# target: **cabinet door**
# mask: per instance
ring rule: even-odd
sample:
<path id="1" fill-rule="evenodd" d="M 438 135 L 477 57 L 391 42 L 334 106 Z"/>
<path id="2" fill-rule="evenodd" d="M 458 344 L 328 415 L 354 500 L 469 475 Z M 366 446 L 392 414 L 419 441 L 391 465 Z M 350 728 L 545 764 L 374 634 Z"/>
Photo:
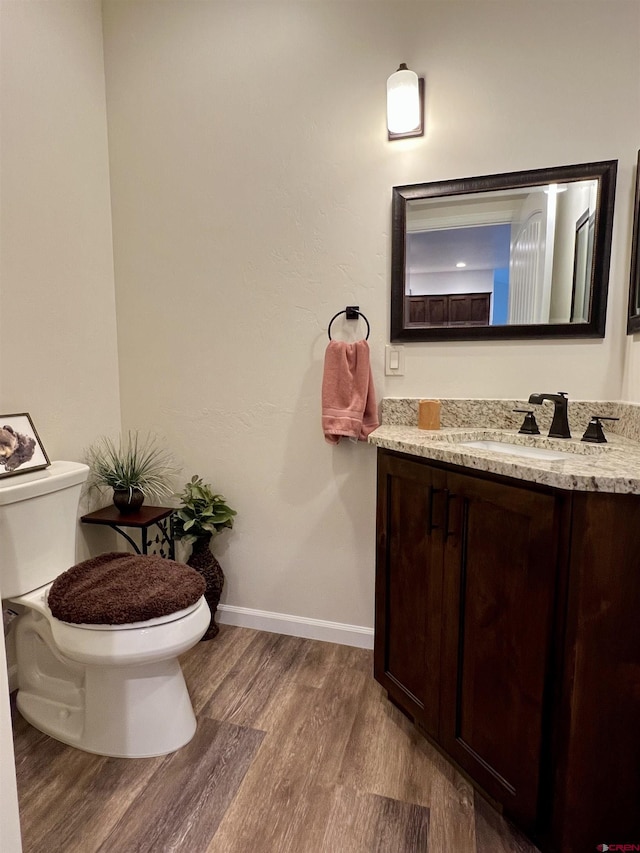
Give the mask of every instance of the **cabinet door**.
<path id="1" fill-rule="evenodd" d="M 380 451 L 378 457 L 377 550 L 376 586 L 375 677 L 387 690 L 390 697 L 421 724 L 429 734 L 437 738 L 439 709 L 442 587 L 442 499 L 444 495 L 444 474 L 424 464 L 396 457 Z"/>
<path id="2" fill-rule="evenodd" d="M 408 316 L 407 324 L 418 324 L 423 325 L 426 321 L 426 309 L 424 297 L 407 297 Z"/>
<path id="3" fill-rule="evenodd" d="M 432 295 L 430 296 L 425 296 L 425 321 L 427 326 L 445 326 L 449 325 L 449 302 L 447 296 Z"/>
<path id="4" fill-rule="evenodd" d="M 550 665 L 556 579 L 559 556 L 559 504 L 554 496 L 523 488 L 450 473 L 447 478 L 445 548 L 442 678 L 440 740 L 450 756 L 527 828 L 535 828 L 545 719 L 546 681 Z"/>
<path id="5" fill-rule="evenodd" d="M 477 293 L 471 294 L 449 295 L 449 326 L 484 326 L 489 325 L 490 309 L 490 293 Z"/>

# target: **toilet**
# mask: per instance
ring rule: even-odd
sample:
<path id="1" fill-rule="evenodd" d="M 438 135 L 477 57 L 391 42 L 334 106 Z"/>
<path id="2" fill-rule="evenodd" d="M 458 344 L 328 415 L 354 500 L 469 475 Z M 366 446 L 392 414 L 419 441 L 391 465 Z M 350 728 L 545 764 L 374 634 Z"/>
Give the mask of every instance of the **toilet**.
<path id="1" fill-rule="evenodd" d="M 115 625 L 73 624 L 54 617 L 46 600 L 53 581 L 75 563 L 75 542 L 80 491 L 90 469 L 84 464 L 58 460 L 45 469 L 0 480 L 0 591 L 4 604 L 20 615 L 12 621 L 17 665 L 17 708 L 25 719 L 39 730 L 64 743 L 89 752 L 116 757 L 153 757 L 173 752 L 187 743 L 195 733 L 196 721 L 178 657 L 198 642 L 209 625 L 210 611 L 203 597 L 184 609 L 144 621 Z"/>

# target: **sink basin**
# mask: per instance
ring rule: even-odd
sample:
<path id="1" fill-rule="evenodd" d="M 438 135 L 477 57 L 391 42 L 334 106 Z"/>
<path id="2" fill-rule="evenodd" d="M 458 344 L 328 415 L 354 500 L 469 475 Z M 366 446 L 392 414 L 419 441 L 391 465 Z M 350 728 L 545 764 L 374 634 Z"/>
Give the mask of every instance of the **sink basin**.
<path id="1" fill-rule="evenodd" d="M 560 451 L 523 445 L 514 444 L 492 440 L 478 440 L 472 441 L 459 442 L 461 447 L 472 448 L 511 455 L 524 458 L 545 460 L 550 461 L 557 461 L 575 458 L 575 454 L 571 452 Z"/>

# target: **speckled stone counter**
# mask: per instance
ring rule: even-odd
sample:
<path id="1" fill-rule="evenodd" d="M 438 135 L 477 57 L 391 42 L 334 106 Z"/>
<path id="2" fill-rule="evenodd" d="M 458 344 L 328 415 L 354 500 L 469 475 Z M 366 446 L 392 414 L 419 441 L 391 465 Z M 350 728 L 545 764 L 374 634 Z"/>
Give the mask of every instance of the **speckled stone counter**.
<path id="1" fill-rule="evenodd" d="M 639 435 L 637 416 L 639 407 L 617 402 L 598 403 L 578 401 L 570 404 L 569 411 L 572 439 L 549 439 L 546 435 L 553 410 L 552 406 L 530 406 L 523 401 L 487 400 L 442 400 L 442 430 L 426 431 L 416 427 L 418 398 L 398 400 L 384 399 L 382 406 L 382 425 L 368 437 L 369 442 L 379 447 L 469 468 L 563 489 L 574 490 L 640 494 L 640 443 L 621 433 L 621 425 L 629 435 Z M 464 447 L 461 442 L 487 440 L 570 453 L 569 457 L 558 460 L 525 458 L 496 450 Z M 607 444 L 591 444 L 580 441 L 589 419 L 593 414 L 608 415 L 622 418 L 616 425 L 618 433 L 607 427 Z M 520 435 L 517 431 L 522 420 L 522 414 L 513 414 L 512 408 L 535 408 L 541 436 Z"/>

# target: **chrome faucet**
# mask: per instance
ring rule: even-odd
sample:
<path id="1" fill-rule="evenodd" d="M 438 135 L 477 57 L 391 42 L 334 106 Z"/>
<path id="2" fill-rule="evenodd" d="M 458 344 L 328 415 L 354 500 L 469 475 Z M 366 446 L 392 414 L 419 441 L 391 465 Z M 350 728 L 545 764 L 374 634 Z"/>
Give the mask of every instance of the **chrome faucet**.
<path id="1" fill-rule="evenodd" d="M 532 393 L 529 398 L 529 403 L 539 405 L 545 400 L 553 401 L 554 405 L 554 413 L 548 436 L 559 438 L 571 438 L 571 435 L 568 420 L 568 396 L 567 392 L 559 392 L 555 394 L 539 393 Z"/>

